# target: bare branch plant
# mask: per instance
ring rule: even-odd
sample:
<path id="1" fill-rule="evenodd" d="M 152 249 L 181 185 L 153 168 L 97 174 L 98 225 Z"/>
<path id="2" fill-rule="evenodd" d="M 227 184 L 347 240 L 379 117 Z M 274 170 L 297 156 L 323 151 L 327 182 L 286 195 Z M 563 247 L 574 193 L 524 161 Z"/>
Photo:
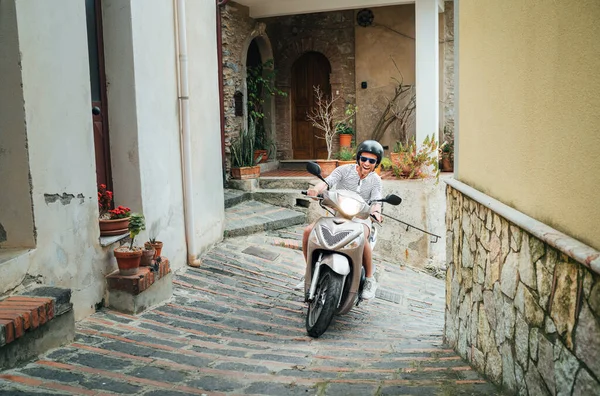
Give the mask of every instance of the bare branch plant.
<path id="1" fill-rule="evenodd" d="M 353 118 L 357 111 L 357 107 L 351 104 L 347 104 L 345 108 L 342 106 L 343 98 L 339 95 L 326 96 L 319 86 L 314 86 L 315 106 L 307 114 L 307 118 L 313 126 L 325 132 L 323 136 L 316 136 L 319 138 L 325 139 L 328 153 L 328 160 L 331 160 L 333 149 L 333 141 L 334 137 L 337 133 L 336 129 L 336 125 L 347 122 Z"/>

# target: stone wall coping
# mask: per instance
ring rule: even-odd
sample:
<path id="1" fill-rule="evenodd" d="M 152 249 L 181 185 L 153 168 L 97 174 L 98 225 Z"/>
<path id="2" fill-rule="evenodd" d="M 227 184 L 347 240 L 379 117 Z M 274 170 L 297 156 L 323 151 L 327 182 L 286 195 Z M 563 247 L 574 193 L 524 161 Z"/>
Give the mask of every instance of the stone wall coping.
<path id="1" fill-rule="evenodd" d="M 553 247 L 585 266 L 596 273 L 600 275 L 600 251 L 593 248 L 539 221 L 534 219 L 515 209 L 455 179 L 444 180 L 448 185 L 484 206 Z"/>

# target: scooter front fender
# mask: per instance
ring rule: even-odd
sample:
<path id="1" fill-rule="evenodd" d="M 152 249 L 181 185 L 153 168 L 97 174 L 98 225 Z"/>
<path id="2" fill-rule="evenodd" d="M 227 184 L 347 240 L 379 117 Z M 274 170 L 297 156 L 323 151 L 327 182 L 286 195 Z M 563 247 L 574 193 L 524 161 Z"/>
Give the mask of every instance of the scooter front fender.
<path id="1" fill-rule="evenodd" d="M 324 254 L 321 261 L 321 265 L 326 265 L 332 269 L 335 272 L 340 275 L 345 276 L 350 273 L 350 262 L 346 256 L 338 253 L 330 253 L 328 254 Z"/>

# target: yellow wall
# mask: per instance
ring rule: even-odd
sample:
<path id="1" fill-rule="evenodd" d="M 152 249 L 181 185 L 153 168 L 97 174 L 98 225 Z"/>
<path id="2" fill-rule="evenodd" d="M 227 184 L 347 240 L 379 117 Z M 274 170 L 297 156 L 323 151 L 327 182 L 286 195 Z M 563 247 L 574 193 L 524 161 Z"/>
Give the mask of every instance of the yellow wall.
<path id="1" fill-rule="evenodd" d="M 597 233 L 600 222 L 600 38 L 600 0 L 561 1 L 533 0 L 460 0 L 459 8 L 458 56 L 459 60 L 458 169 L 457 178 L 479 190 L 599 250 L 600 238 Z"/>

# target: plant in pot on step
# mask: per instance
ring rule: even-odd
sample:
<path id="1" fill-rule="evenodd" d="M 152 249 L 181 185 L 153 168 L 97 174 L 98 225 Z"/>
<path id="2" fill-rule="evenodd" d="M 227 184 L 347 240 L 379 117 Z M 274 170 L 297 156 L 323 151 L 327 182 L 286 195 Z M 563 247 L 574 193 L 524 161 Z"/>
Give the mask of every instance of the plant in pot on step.
<path id="1" fill-rule="evenodd" d="M 342 146 L 339 151 L 337 155 L 338 161 L 338 166 L 340 166 L 348 164 L 355 164 L 356 162 L 356 155 L 355 148 Z"/>
<path id="2" fill-rule="evenodd" d="M 153 251 L 153 253 L 149 260 L 147 265 L 151 265 L 151 260 L 155 258 L 155 260 L 161 256 L 161 252 L 163 247 L 163 242 L 157 240 L 158 235 L 160 230 L 160 222 L 156 220 L 151 226 L 149 232 L 149 240 L 144 244 L 145 250 L 149 250 Z M 144 253 L 149 254 L 150 253 Z"/>
<path id="3" fill-rule="evenodd" d="M 352 139 L 354 134 L 354 130 L 351 125 L 353 123 L 351 118 L 348 123 L 342 122 L 338 122 L 336 125 L 336 131 L 339 136 L 339 142 L 340 148 L 350 148 L 352 144 Z"/>
<path id="4" fill-rule="evenodd" d="M 135 238 L 142 230 L 145 230 L 145 220 L 143 215 L 134 213 L 130 215 L 130 220 L 128 228 L 131 241 L 128 246 L 125 244 L 113 250 L 121 275 L 129 276 L 137 274 L 143 252 L 141 247 L 134 246 Z"/>
<path id="5" fill-rule="evenodd" d="M 114 209 L 111 209 L 113 200 L 113 192 L 107 189 L 106 184 L 100 184 L 98 188 L 97 199 L 98 199 L 100 236 L 107 236 L 122 235 L 128 232 L 128 228 L 130 211 L 129 207 L 120 206 Z"/>
<path id="6" fill-rule="evenodd" d="M 235 179 L 251 179 L 259 177 L 260 173 L 260 167 L 258 164 L 262 158 L 262 154 L 255 158 L 254 155 L 255 131 L 255 124 L 251 116 L 249 119 L 249 126 L 247 130 L 242 130 L 238 136 L 232 139 L 230 148 L 232 156 L 231 176 Z"/>

